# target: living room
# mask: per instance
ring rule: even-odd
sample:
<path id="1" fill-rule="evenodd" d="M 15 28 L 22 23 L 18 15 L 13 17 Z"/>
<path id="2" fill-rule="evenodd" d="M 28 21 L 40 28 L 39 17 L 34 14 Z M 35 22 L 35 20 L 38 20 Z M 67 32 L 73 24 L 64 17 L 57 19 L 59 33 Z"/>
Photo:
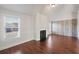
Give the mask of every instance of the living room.
<path id="1" fill-rule="evenodd" d="M 79 30 L 79 26 L 78 25 L 79 25 L 79 20 L 78 19 L 79 19 L 78 15 L 79 16 L 79 5 L 78 4 L 75 5 L 75 4 L 2 4 L 0 5 L 0 50 L 1 50 L 1 53 L 4 53 L 5 54 L 5 53 L 14 53 L 16 54 L 21 52 L 18 52 L 19 49 L 15 48 L 16 46 L 18 47 L 17 45 L 23 44 L 20 48 L 22 48 L 22 46 L 24 47 L 24 45 L 25 45 L 26 48 L 24 48 L 19 50 L 24 50 L 24 51 L 22 51 L 23 53 L 28 54 L 28 53 L 34 53 L 34 54 L 41 53 L 42 54 L 42 53 L 50 53 L 51 54 L 52 53 L 53 54 L 53 53 L 79 53 L 78 51 L 77 51 L 79 48 L 77 45 L 73 47 L 73 49 L 70 48 L 73 46 L 73 44 L 75 45 L 75 43 L 71 42 L 73 39 L 75 41 L 79 39 L 79 31 L 78 30 Z M 55 42 L 55 39 L 54 38 L 56 34 L 56 40 L 58 40 L 57 37 L 61 36 L 62 37 L 63 36 L 63 38 L 61 38 L 61 40 L 57 42 L 57 44 L 55 43 L 57 46 L 59 42 L 63 44 L 65 44 L 65 45 L 72 44 L 68 46 L 68 51 L 65 50 L 67 48 L 64 48 L 64 46 L 63 46 L 63 49 L 55 50 L 58 49 L 58 47 L 55 47 L 56 49 L 53 48 L 53 49 L 47 48 L 47 50 L 44 49 L 43 48 L 46 48 L 46 46 L 45 46 L 46 44 L 42 43 L 42 45 L 44 44 L 44 46 L 42 47 L 42 50 L 40 50 L 41 49 L 41 47 L 39 47 L 39 45 L 41 46 L 41 43 L 40 40 L 41 40 L 41 37 L 40 37 L 41 36 L 40 33 L 42 30 L 45 30 L 45 35 L 41 35 L 47 37 L 44 40 L 47 40 L 48 38 L 49 44 L 54 41 L 49 40 L 52 38 L 52 40 L 54 39 Z M 68 42 L 67 44 L 64 43 L 62 43 L 62 41 L 64 40 L 64 41 Z M 16 50 L 17 52 L 11 52 L 11 50 Z M 77 50 L 75 50 L 75 52 L 74 52 L 74 49 L 75 47 L 78 47 L 76 48 Z M 36 44 L 34 47 L 31 47 L 32 45 Z M 53 38 L 49 36 L 52 35 L 54 36 Z M 63 39 L 64 37 L 68 37 L 66 39 Z M 59 46 L 60 49 L 62 45 L 60 44 L 61 46 Z M 50 46 L 53 47 L 54 44 Z M 66 41 L 66 39 L 69 41 Z M 31 49 L 34 49 L 33 51 Z M 28 45 L 27 47 L 26 45 Z M 29 47 L 31 47 L 30 49 Z M 36 47 L 38 47 L 37 49 Z M 44 52 L 43 50 L 45 50 Z M 7 50 L 8 52 L 6 52 Z M 74 38 L 72 39 L 72 38 Z M 31 42 L 29 43 L 29 42 Z M 27 43 L 25 44 L 25 43 Z M 31 45 L 29 46 L 29 45 Z M 9 48 L 11 48 L 9 49 Z M 28 50 L 30 50 L 28 51 Z M 57 36 L 58 35 L 58 36 Z M 74 39 L 75 39 L 75 40 Z M 61 41 L 61 42 L 60 41 Z M 69 43 L 70 42 L 70 43 Z M 32 44 L 33 43 L 33 44 Z M 39 43 L 40 43 L 40 44 Z M 37 45 L 37 46 L 36 46 Z M 48 46 L 49 47 L 49 46 Z M 13 49 L 12 49 L 13 48 Z M 7 49 L 8 49 L 8 50 Z M 35 50 L 36 49 L 36 50 Z M 73 50 L 73 51 L 72 50 Z M 69 51 L 69 52 L 68 52 Z"/>

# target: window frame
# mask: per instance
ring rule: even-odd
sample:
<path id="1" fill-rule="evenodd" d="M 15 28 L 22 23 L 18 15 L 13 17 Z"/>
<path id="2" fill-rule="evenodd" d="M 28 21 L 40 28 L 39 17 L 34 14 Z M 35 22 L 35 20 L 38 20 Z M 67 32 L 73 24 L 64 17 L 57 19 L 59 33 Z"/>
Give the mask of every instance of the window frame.
<path id="1" fill-rule="evenodd" d="M 21 19 L 19 16 L 15 16 L 7 15 L 9 16 L 4 16 L 4 26 L 3 24 L 4 28 L 4 38 L 6 39 L 7 38 L 6 33 L 7 35 L 6 30 L 6 17 L 18 17 L 19 21 L 18 24 L 19 22 L 18 27 L 17 36 L 12 38 L 20 38 L 20 25 L 21 21 L 20 23 Z M 9 39 L 9 38 L 8 37 L 8 39 Z"/>

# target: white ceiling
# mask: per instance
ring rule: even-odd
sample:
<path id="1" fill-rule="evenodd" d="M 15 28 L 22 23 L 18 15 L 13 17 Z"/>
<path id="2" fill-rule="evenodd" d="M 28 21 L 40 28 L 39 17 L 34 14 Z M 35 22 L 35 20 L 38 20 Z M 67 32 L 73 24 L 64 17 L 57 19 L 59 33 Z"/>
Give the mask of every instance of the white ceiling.
<path id="1" fill-rule="evenodd" d="M 14 11 L 22 13 L 32 14 L 33 13 L 39 11 L 46 6 L 43 4 L 0 4 L 0 10 L 2 8 L 8 10 Z"/>
<path id="2" fill-rule="evenodd" d="M 51 6 L 47 4 L 0 4 L 0 10 L 2 8 L 6 10 L 9 10 L 18 12 L 28 14 L 33 14 L 37 12 L 39 12 L 47 14 L 54 14 L 59 12 L 59 10 L 63 9 L 63 7 L 67 6 L 64 4 L 59 4 L 61 5 L 57 4 L 56 4 L 54 8 L 53 7 L 49 7 Z"/>

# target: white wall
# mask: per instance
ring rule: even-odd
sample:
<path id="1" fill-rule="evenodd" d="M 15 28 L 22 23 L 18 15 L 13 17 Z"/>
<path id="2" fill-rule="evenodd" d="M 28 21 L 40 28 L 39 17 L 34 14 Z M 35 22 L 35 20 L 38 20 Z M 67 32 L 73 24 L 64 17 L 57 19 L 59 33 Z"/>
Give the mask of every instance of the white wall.
<path id="1" fill-rule="evenodd" d="M 23 43 L 34 39 L 33 35 L 34 37 L 34 31 L 33 27 L 34 29 L 33 16 L 31 15 L 23 14 L 12 11 L 10 11 L 2 9 L 1 11 L 0 9 L 0 50 L 10 47 L 14 46 L 15 45 Z M 8 16 L 6 15 L 16 16 L 20 16 L 21 20 L 21 27 L 20 31 L 21 29 L 20 38 L 9 39 L 5 39 L 4 36 L 4 20 L 3 16 Z"/>
<path id="2" fill-rule="evenodd" d="M 36 25 L 35 23 L 36 33 L 35 31 L 36 35 L 36 40 L 40 40 L 40 31 L 42 30 L 46 30 L 46 38 L 48 36 L 49 32 L 49 20 L 47 16 L 41 13 L 37 13 L 36 16 L 36 23 L 35 21 Z"/>
<path id="3" fill-rule="evenodd" d="M 79 11 L 78 9 L 77 20 L 77 37 L 79 40 Z"/>
<path id="4" fill-rule="evenodd" d="M 3 25 L 3 18 L 1 14 L 0 17 L 0 43 L 3 38 L 4 40 L 3 36 L 4 34 L 3 31 L 3 27 L 2 29 Z"/>

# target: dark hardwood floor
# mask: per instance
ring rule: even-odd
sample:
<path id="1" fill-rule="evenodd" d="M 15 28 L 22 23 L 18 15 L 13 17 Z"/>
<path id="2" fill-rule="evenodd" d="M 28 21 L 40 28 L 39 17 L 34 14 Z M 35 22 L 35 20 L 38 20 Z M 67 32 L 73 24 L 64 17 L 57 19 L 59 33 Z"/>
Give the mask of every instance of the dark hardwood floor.
<path id="1" fill-rule="evenodd" d="M 73 37 L 69 37 L 58 35 L 50 35 L 47 40 L 42 42 L 33 40 L 19 45 L 13 47 L 0 51 L 0 54 L 78 54 L 79 52 L 79 40 Z"/>

